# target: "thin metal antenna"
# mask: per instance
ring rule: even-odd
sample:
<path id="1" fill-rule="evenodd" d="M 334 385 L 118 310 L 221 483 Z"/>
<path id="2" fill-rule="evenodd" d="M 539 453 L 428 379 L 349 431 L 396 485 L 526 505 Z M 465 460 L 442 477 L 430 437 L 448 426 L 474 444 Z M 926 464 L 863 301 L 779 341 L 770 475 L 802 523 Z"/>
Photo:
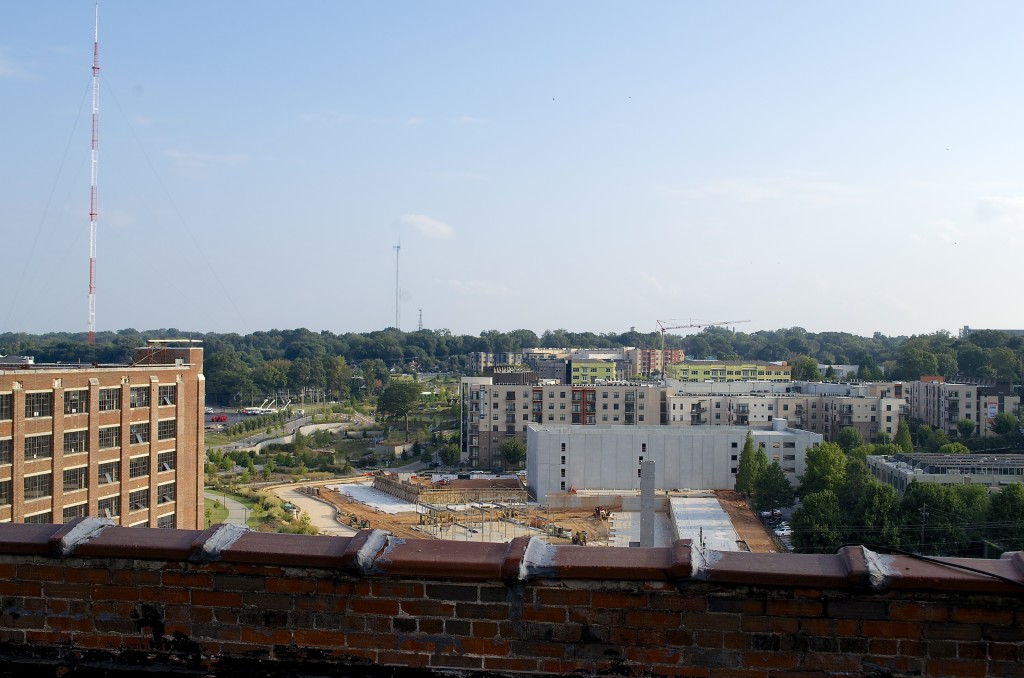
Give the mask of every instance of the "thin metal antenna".
<path id="1" fill-rule="evenodd" d="M 89 278 L 88 303 L 88 343 L 93 344 L 95 339 L 96 319 L 96 272 L 97 226 L 98 138 L 99 84 L 98 34 L 99 0 L 96 0 L 95 7 L 94 42 L 94 57 L 92 71 L 91 171 L 90 194 L 90 213 Z"/>
<path id="2" fill-rule="evenodd" d="M 395 328 L 400 330 L 400 298 L 399 275 L 399 255 L 401 247 L 400 238 L 397 245 L 393 247 L 395 251 L 396 260 L 395 283 Z"/>

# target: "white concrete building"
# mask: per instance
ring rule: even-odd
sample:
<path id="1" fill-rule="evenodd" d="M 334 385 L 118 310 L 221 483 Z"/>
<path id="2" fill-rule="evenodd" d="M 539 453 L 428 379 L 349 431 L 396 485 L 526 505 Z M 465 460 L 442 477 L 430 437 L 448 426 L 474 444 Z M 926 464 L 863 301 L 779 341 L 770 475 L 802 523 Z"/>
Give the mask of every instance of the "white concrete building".
<path id="1" fill-rule="evenodd" d="M 639 469 L 644 460 L 656 463 L 656 489 L 661 490 L 686 489 L 729 489 L 734 488 L 738 459 L 749 430 L 756 445 L 763 443 L 770 462 L 778 460 L 793 485 L 804 471 L 806 449 L 823 440 L 822 434 L 788 428 L 785 419 L 774 419 L 772 429 L 750 429 L 746 427 L 586 427 L 529 425 L 527 433 L 527 474 L 529 495 L 542 503 L 546 494 L 582 490 L 638 490 L 640 486 Z"/>

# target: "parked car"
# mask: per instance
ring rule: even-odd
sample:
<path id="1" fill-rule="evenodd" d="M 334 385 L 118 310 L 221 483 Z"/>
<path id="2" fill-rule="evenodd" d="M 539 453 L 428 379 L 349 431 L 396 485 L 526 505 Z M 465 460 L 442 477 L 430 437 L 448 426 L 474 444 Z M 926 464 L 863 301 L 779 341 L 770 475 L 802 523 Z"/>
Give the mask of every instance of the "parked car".
<path id="1" fill-rule="evenodd" d="M 227 415 L 223 414 L 218 415 L 213 415 L 210 420 L 212 422 L 227 422 Z"/>

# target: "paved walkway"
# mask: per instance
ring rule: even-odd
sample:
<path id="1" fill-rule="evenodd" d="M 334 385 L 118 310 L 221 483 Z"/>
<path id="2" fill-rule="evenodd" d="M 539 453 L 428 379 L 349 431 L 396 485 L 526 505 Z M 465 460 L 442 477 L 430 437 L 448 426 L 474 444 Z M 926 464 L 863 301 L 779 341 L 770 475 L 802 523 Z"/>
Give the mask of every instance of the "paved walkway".
<path id="1" fill-rule="evenodd" d="M 341 524 L 335 519 L 336 511 L 333 505 L 309 495 L 299 491 L 297 487 L 293 488 L 288 487 L 275 490 L 275 494 L 283 500 L 293 504 L 303 511 L 309 514 L 312 524 L 318 528 L 320 534 L 326 535 L 349 536 L 354 535 L 358 531 Z"/>
<path id="2" fill-rule="evenodd" d="M 233 498 L 224 495 L 214 490 L 210 490 L 205 493 L 205 497 L 221 502 L 228 510 L 229 514 L 223 523 L 238 524 L 245 525 L 249 512 L 248 508 Z"/>

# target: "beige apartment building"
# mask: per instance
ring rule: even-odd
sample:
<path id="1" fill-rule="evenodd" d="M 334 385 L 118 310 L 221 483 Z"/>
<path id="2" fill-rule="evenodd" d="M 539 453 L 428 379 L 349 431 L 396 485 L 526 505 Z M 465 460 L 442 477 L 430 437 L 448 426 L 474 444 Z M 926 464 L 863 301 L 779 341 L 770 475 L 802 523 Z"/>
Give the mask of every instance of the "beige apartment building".
<path id="1" fill-rule="evenodd" d="M 660 387 L 627 382 L 572 385 L 540 382 L 532 385 L 515 384 L 512 376 L 496 374 L 490 377 L 463 377 L 461 384 L 461 436 L 464 462 L 478 468 L 501 467 L 503 463 L 497 449 L 507 437 L 516 437 L 525 443 L 528 424 L 598 426 L 660 426 L 660 400 L 662 391 Z"/>
<path id="2" fill-rule="evenodd" d="M 1004 412 L 1018 416 L 1020 409 L 1020 397 L 1013 394 L 1012 384 L 995 382 L 983 384 L 948 383 L 941 377 L 923 377 L 923 379 L 907 383 L 911 412 L 911 416 L 933 427 L 943 429 L 951 438 L 959 436 L 957 422 L 962 419 L 969 419 L 975 423 L 975 436 L 987 437 L 994 435 L 991 426 L 997 414 Z"/>
<path id="3" fill-rule="evenodd" d="M 0 522 L 60 523 L 84 516 L 110 517 L 119 525 L 197 529 L 205 527 L 203 512 L 203 411 L 205 392 L 202 348 L 176 342 L 151 342 L 147 347 L 137 349 L 130 364 L 114 365 L 35 364 L 30 358 L 0 362 Z"/>

